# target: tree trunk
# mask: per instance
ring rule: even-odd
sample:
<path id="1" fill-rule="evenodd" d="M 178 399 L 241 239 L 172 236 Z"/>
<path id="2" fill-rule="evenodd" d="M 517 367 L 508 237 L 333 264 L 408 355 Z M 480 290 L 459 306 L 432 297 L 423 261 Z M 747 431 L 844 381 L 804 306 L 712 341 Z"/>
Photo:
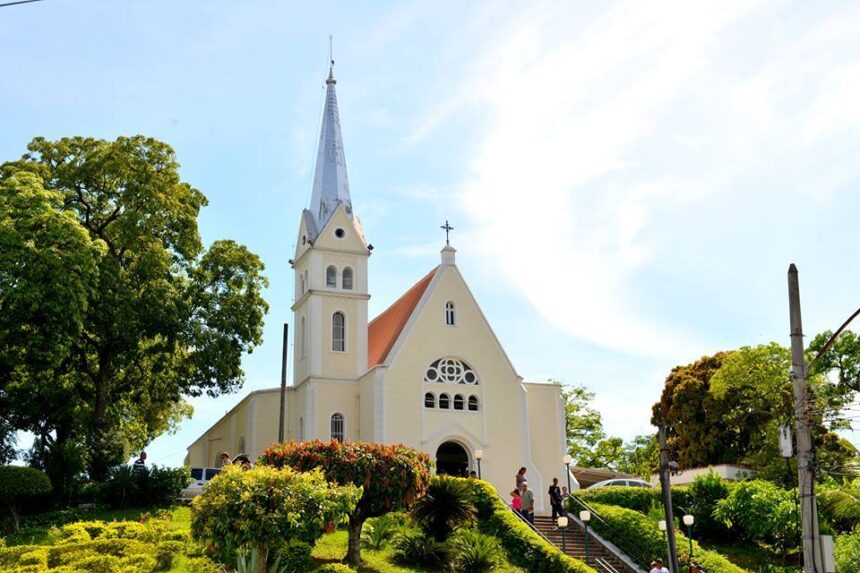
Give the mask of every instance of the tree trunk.
<path id="1" fill-rule="evenodd" d="M 111 462 L 107 445 L 107 412 L 111 373 L 111 357 L 109 351 L 99 352 L 99 369 L 94 381 L 96 386 L 96 393 L 91 425 L 92 437 L 89 465 L 89 478 L 100 482 L 106 479 Z"/>
<path id="2" fill-rule="evenodd" d="M 345 563 L 353 567 L 357 567 L 362 564 L 360 552 L 360 541 L 363 524 L 366 518 L 359 515 L 350 515 L 348 526 L 348 548 L 347 553 L 344 559 Z"/>
<path id="3" fill-rule="evenodd" d="M 267 573 L 268 548 L 266 544 L 258 544 L 258 573 Z"/>

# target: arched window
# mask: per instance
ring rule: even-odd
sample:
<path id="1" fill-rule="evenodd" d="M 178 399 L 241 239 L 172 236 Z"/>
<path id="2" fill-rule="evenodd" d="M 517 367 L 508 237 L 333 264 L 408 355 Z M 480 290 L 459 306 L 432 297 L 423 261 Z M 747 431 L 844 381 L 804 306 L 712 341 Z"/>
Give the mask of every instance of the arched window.
<path id="1" fill-rule="evenodd" d="M 335 351 L 341 352 L 345 351 L 345 318 L 343 313 L 339 312 L 335 312 L 332 318 L 332 350 Z"/>
<path id="2" fill-rule="evenodd" d="M 239 438 L 238 445 L 238 453 L 244 453 L 245 451 L 245 437 L 243 436 Z"/>
<path id="3" fill-rule="evenodd" d="M 300 357 L 305 359 L 306 347 L 306 319 L 302 315 L 300 325 Z"/>
<path id="4" fill-rule="evenodd" d="M 448 301 L 445 306 L 445 317 L 446 325 L 452 326 L 455 325 L 455 309 L 453 301 Z"/>
<path id="5" fill-rule="evenodd" d="M 435 396 L 433 393 L 427 392 L 429 393 L 425 393 L 424 402 L 424 406 L 428 408 L 435 408 Z"/>
<path id="6" fill-rule="evenodd" d="M 342 277 L 342 288 L 346 290 L 353 290 L 353 270 L 349 267 L 343 268 Z"/>
<path id="7" fill-rule="evenodd" d="M 425 372 L 424 378 L 424 382 L 435 382 L 453 384 L 479 385 L 479 381 L 476 373 L 469 365 L 456 358 L 445 358 L 434 361 Z"/>
<path id="8" fill-rule="evenodd" d="M 439 395 L 439 409 L 450 409 L 450 399 L 449 394 L 443 393 Z"/>
<path id="9" fill-rule="evenodd" d="M 462 395 L 456 394 L 453 401 L 455 411 L 456 410 L 463 410 L 464 408 L 464 398 Z"/>
<path id="10" fill-rule="evenodd" d="M 300 417 L 299 422 L 298 437 L 298 441 L 303 441 L 304 439 L 304 434 L 303 419 L 304 418 Z"/>
<path id="11" fill-rule="evenodd" d="M 331 440 L 342 442 L 344 441 L 344 429 L 345 423 L 343 414 L 336 413 L 331 416 L 330 425 Z"/>
<path id="12" fill-rule="evenodd" d="M 326 268 L 326 287 L 336 288 L 337 270 L 335 266 L 331 265 Z"/>
<path id="13" fill-rule="evenodd" d="M 468 398 L 468 410 L 471 411 L 478 411 L 479 408 L 478 397 L 473 395 Z"/>

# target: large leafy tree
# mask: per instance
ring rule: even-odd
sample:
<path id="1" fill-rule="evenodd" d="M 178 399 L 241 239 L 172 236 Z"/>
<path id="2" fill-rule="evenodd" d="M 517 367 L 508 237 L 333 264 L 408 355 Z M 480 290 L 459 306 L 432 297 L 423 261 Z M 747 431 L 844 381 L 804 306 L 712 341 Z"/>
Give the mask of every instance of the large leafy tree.
<path id="1" fill-rule="evenodd" d="M 361 442 L 316 442 L 291 442 L 273 445 L 262 454 L 260 462 L 277 467 L 289 466 L 301 472 L 321 467 L 328 480 L 343 485 L 353 485 L 362 487 L 362 496 L 349 516 L 348 531 L 348 549 L 345 561 L 354 566 L 361 565 L 360 544 L 362 526 L 367 519 L 411 507 L 414 502 L 425 493 L 430 482 L 430 461 L 427 454 L 403 445 L 389 445 Z"/>
<path id="2" fill-rule="evenodd" d="M 267 306 L 260 293 L 267 284 L 259 257 L 233 241 L 221 240 L 204 249 L 197 227 L 198 213 L 208 203 L 204 195 L 181 178 L 173 149 L 152 138 L 137 136 L 108 141 L 78 137 L 50 141 L 36 137 L 22 159 L 0 165 L 0 406 L 16 428 L 36 433 L 31 461 L 46 468 L 56 487 L 63 489 L 76 465 L 84 465 L 93 479 L 104 477 L 108 468 L 174 425 L 190 411 L 183 397 L 235 391 L 243 381 L 240 358 L 261 342 L 263 319 Z"/>
<path id="3" fill-rule="evenodd" d="M 742 463 L 753 467 L 760 477 L 774 481 L 792 480 L 793 472 L 778 455 L 778 426 L 793 422 L 794 402 L 789 372 L 791 368 L 790 351 L 775 343 L 753 347 L 745 347 L 703 358 L 693 364 L 674 368 L 668 377 L 660 402 L 654 405 L 652 421 L 655 425 L 663 421 L 669 427 L 669 445 L 676 460 L 684 467 L 696 467 L 722 463 Z M 838 437 L 825 422 L 823 414 L 830 407 L 838 410 L 842 403 L 840 394 L 834 392 L 824 375 L 811 375 L 808 381 L 815 399 L 812 418 L 817 457 L 823 466 L 840 466 L 856 453 L 848 443 Z"/>

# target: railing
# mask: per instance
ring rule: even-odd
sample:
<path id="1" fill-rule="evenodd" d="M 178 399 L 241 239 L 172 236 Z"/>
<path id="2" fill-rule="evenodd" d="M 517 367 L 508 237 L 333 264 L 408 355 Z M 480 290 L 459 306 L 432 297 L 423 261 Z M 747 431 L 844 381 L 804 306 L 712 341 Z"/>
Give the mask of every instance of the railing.
<path id="1" fill-rule="evenodd" d="M 651 556 L 635 543 L 636 542 L 628 538 L 610 525 L 594 508 L 578 497 L 569 493 L 568 498 L 575 504 L 581 508 L 591 513 L 591 519 L 600 523 L 602 527 L 611 534 L 602 537 L 612 537 L 609 540 L 636 563 L 649 563 Z"/>
<path id="2" fill-rule="evenodd" d="M 527 519 L 518 511 L 512 508 L 501 496 L 497 491 L 496 493 L 497 497 L 504 507 L 505 507 L 516 516 L 534 532 L 538 535 L 545 541 L 550 544 L 554 546 L 544 534 L 533 524 Z"/>
<path id="3" fill-rule="evenodd" d="M 606 573 L 620 573 L 616 568 L 612 566 L 610 562 L 603 558 L 597 556 L 594 560 L 597 565 Z"/>

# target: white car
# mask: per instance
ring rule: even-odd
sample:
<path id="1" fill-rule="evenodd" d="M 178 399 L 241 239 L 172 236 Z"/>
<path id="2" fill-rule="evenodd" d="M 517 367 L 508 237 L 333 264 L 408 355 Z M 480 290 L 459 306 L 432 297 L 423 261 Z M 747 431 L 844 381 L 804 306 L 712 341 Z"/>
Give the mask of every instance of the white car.
<path id="1" fill-rule="evenodd" d="M 193 498 L 202 493 L 207 483 L 222 471 L 220 468 L 209 467 L 203 468 L 197 467 L 191 469 L 191 475 L 194 480 L 190 485 L 183 489 L 181 491 L 179 500 L 183 502 L 190 502 Z"/>
<path id="2" fill-rule="evenodd" d="M 643 487 L 652 487 L 652 484 L 643 480 L 637 479 L 629 479 L 617 478 L 602 481 L 589 486 L 589 489 L 611 486 Z"/>

